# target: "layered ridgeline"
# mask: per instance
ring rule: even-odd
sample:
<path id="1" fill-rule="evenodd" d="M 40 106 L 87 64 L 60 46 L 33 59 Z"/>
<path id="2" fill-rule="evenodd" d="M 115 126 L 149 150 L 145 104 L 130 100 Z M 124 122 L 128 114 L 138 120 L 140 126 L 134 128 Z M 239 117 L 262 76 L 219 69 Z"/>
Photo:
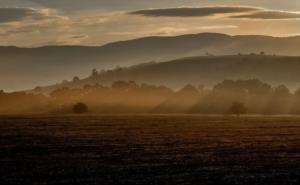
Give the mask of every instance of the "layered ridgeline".
<path id="1" fill-rule="evenodd" d="M 152 62 L 123 68 L 119 67 L 112 70 L 104 70 L 100 71 L 94 70 L 88 78 L 80 79 L 75 77 L 71 80 L 51 86 L 37 88 L 33 91 L 36 93 L 48 93 L 58 88 L 67 87 L 71 88 L 82 87 L 87 84 L 97 84 L 108 85 L 118 80 L 133 81 L 140 83 L 148 83 L 158 85 L 165 85 L 171 88 L 176 89 L 180 88 L 187 84 L 191 84 L 196 86 L 203 85 L 207 87 L 211 87 L 217 83 L 226 79 L 236 80 L 243 79 L 259 79 L 273 85 L 285 84 L 288 87 L 293 90 L 300 85 L 300 77 L 299 73 L 300 69 L 300 57 L 284 56 L 266 55 L 263 53 L 258 54 L 246 55 L 214 56 L 205 56 L 185 58 L 162 63 Z"/>
<path id="2" fill-rule="evenodd" d="M 300 89 L 292 92 L 284 85 L 276 86 L 272 86 L 257 80 L 240 80 L 236 81 L 226 80 L 214 86 L 211 90 L 202 86 L 196 87 L 197 86 L 188 85 L 175 91 L 165 86 L 158 86 L 146 84 L 139 84 L 132 82 L 118 81 L 109 86 L 97 85 L 87 85 L 81 88 L 62 88 L 54 91 L 47 95 L 39 94 L 31 94 L 23 92 L 6 93 L 0 91 L 0 114 L 47 114 L 51 113 L 55 114 L 78 113 L 107 113 L 111 114 L 120 113 L 180 113 L 203 114 L 247 114 L 300 114 Z"/>
<path id="3" fill-rule="evenodd" d="M 97 47 L 73 46 L 50 46 L 34 48 L 0 47 L 0 69 L 1 77 L 0 79 L 1 89 L 12 90 L 27 89 L 42 84 L 52 84 L 63 79 L 69 79 L 76 75 L 83 76 L 87 76 L 90 69 L 108 69 L 117 66 L 128 66 L 153 61 L 158 62 L 172 60 L 185 57 L 206 55 L 208 53 L 216 55 L 228 55 L 240 53 L 258 53 L 262 51 L 271 54 L 295 56 L 300 54 L 300 37 L 294 37 L 278 38 L 266 36 L 231 36 L 222 34 L 210 33 L 201 33 L 203 34 L 187 35 L 172 37 L 150 37 L 132 40 L 113 43 Z M 183 77 L 180 73 L 179 76 Z"/>

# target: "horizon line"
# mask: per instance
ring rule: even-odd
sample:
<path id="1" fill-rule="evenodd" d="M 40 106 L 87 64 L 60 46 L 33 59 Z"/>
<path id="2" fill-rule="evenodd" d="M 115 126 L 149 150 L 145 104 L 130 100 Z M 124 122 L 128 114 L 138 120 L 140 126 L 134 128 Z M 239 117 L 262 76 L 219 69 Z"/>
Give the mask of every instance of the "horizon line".
<path id="1" fill-rule="evenodd" d="M 181 34 L 169 36 L 158 35 L 139 37 L 133 38 L 131 39 L 114 41 L 105 43 L 101 45 L 96 45 L 89 44 L 91 45 L 85 44 L 73 44 L 75 45 L 69 44 L 54 44 L 38 45 L 40 44 L 30 46 L 12 45 L 0 45 L 1 48 L 5 47 L 9 48 L 9 47 L 13 48 L 30 49 L 40 48 L 51 47 L 83 47 L 94 48 L 103 47 L 112 44 L 123 42 L 133 41 L 142 39 L 153 38 L 172 38 L 185 36 L 200 35 L 208 34 L 223 35 L 231 37 L 248 36 L 268 37 L 273 38 L 289 38 L 300 37 L 300 33 L 298 34 L 278 35 L 274 35 L 254 34 L 230 34 L 218 32 L 201 32 L 197 33 Z"/>

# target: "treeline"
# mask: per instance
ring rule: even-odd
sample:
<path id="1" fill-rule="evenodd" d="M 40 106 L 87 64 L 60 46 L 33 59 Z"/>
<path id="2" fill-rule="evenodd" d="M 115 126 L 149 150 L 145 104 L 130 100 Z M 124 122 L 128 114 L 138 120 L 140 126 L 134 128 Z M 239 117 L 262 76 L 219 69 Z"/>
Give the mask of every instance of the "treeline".
<path id="1" fill-rule="evenodd" d="M 0 114 L 23 114 L 56 113 L 60 114 L 73 112 L 80 113 L 80 111 L 76 110 L 76 105 L 81 105 L 82 112 L 99 113 L 181 113 L 204 114 L 300 114 L 300 88 L 292 93 L 286 86 L 282 85 L 274 87 L 258 80 L 240 80 L 234 81 L 230 80 L 226 80 L 214 86 L 212 89 L 207 89 L 202 86 L 197 87 L 188 85 L 179 90 L 175 91 L 167 87 L 144 84 L 138 84 L 134 82 L 117 81 L 110 86 L 94 85 L 86 85 L 82 88 L 62 88 L 54 91 L 47 95 L 39 94 L 31 94 L 23 92 L 6 93 L 0 90 Z"/>

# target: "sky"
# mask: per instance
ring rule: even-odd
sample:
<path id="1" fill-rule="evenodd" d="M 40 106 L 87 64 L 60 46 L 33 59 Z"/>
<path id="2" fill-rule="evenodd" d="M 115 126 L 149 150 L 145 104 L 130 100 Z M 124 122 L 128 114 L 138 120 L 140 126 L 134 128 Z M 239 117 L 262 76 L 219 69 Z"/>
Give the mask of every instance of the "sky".
<path id="1" fill-rule="evenodd" d="M 111 42 L 150 36 L 170 36 L 206 32 L 215 32 L 236 35 L 241 35 L 250 34 L 280 36 L 300 35 L 300 0 L 264 0 L 0 0 L 0 45 L 10 45 L 22 47 L 37 47 L 47 45 L 88 45 L 93 46 L 102 45 Z"/>

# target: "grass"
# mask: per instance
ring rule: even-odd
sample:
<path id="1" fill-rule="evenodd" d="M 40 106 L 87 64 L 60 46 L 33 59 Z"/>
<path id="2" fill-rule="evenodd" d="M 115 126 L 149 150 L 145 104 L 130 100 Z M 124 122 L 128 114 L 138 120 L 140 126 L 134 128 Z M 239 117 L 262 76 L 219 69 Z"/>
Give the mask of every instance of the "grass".
<path id="1" fill-rule="evenodd" d="M 70 116 L 34 116 L 0 117 L 0 175 L 1 184 L 99 184 L 103 185 L 110 184 L 218 184 L 226 185 L 243 184 L 263 184 L 270 185 L 299 184 L 300 174 L 300 117 L 279 116 L 277 117 L 257 116 L 240 117 L 220 116 L 159 115 L 108 115 Z"/>

